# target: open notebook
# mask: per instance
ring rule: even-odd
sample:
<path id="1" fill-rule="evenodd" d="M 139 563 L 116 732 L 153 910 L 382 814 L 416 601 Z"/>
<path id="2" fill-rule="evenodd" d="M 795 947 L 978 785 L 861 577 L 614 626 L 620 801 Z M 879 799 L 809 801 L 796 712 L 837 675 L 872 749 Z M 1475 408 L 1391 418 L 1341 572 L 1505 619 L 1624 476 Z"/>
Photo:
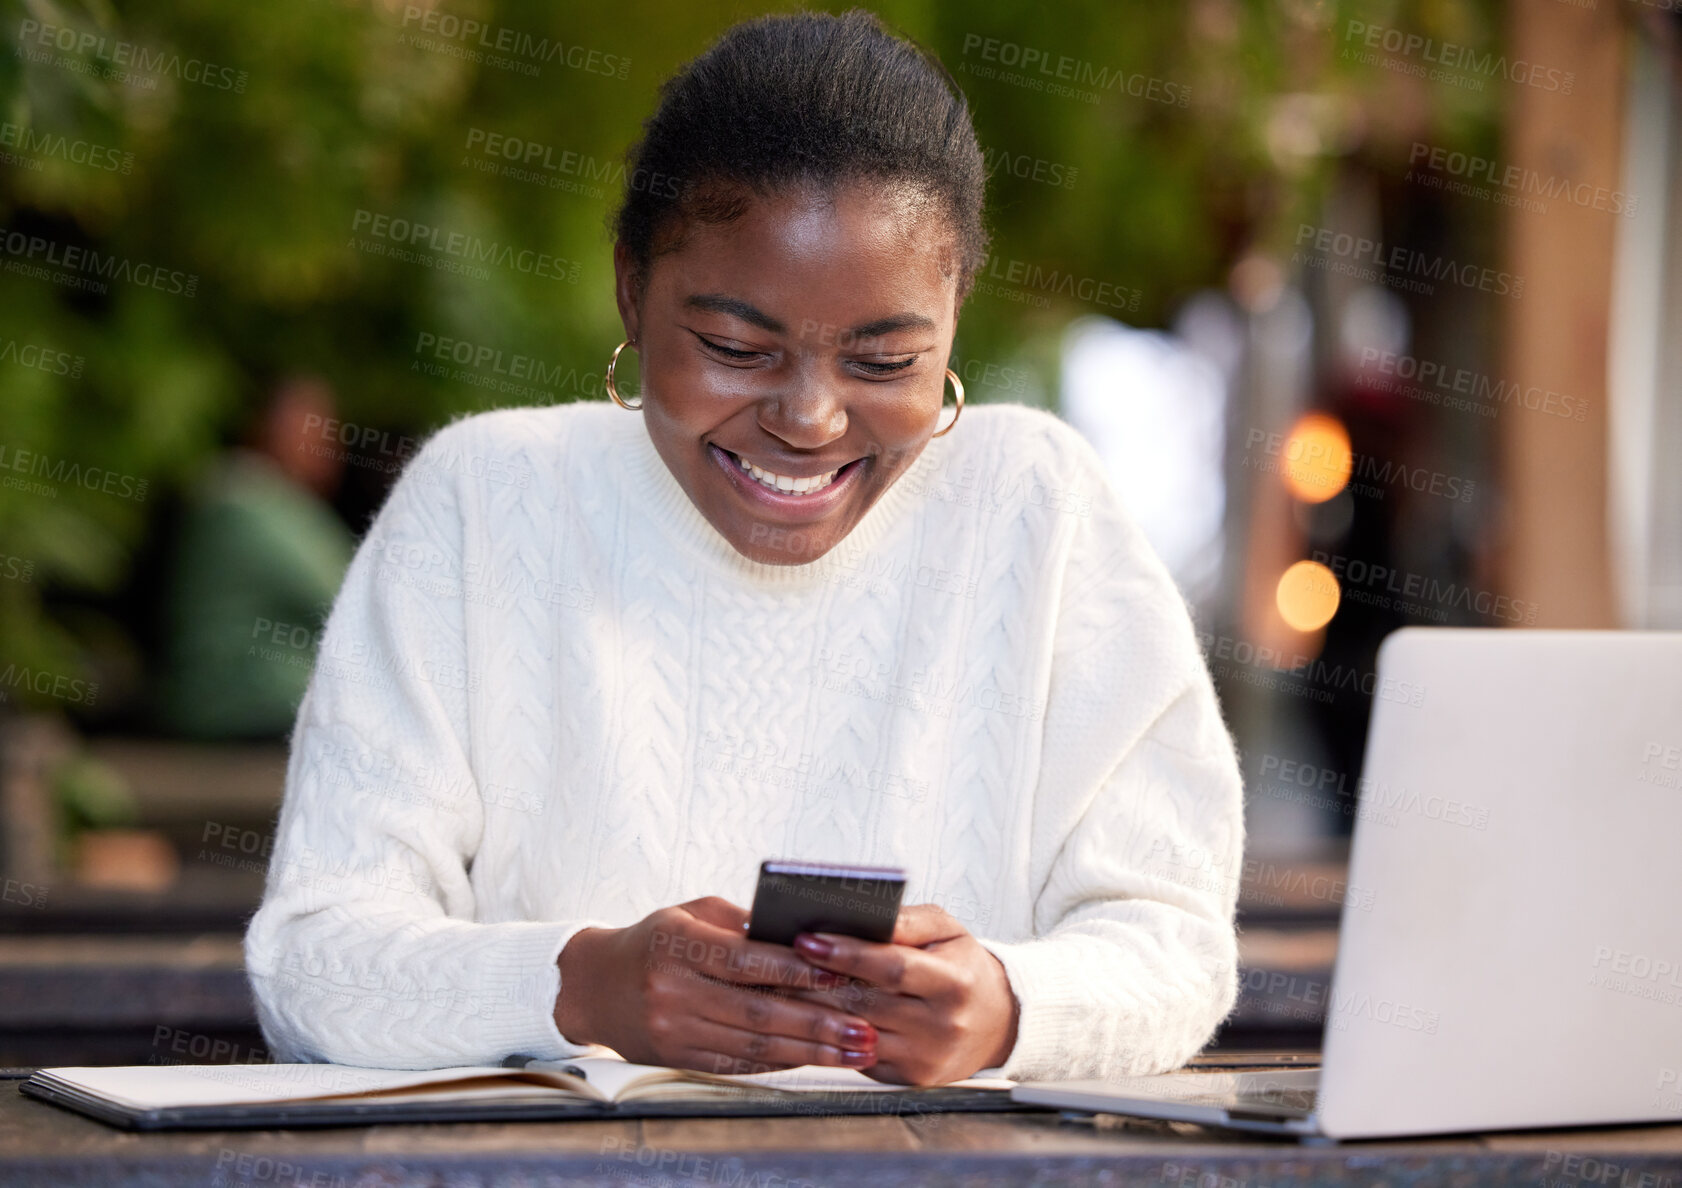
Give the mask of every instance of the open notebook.
<path id="1" fill-rule="evenodd" d="M 1014 1082 L 1000 1078 L 975 1078 L 927 1089 L 882 1084 L 853 1069 L 812 1066 L 768 1073 L 725 1076 L 630 1063 L 615 1057 L 590 1056 L 558 1061 L 529 1061 L 520 1067 L 458 1067 L 421 1071 L 376 1069 L 326 1064 L 159 1065 L 42 1069 L 20 1085 L 25 1093 L 129 1129 L 201 1129 L 362 1124 L 404 1121 L 475 1121 L 601 1117 L 903 1113 L 1023 1109 L 1008 1093 Z"/>

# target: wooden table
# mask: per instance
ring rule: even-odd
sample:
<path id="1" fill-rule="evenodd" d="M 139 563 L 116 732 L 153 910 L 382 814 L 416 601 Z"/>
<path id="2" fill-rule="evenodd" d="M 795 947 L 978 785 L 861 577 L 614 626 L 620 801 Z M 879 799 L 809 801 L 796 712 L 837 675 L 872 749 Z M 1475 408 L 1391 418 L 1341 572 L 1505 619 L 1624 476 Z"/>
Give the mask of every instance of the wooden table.
<path id="1" fill-rule="evenodd" d="M 0 1185 L 144 1184 L 268 1188 L 396 1188 L 409 1185 L 538 1186 L 581 1184 L 634 1188 L 791 1188 L 859 1184 L 880 1188 L 932 1185 L 1151 1185 L 1157 1188 L 1259 1188 L 1280 1184 L 1557 1185 L 1564 1187 L 1675 1188 L 1682 1183 L 1682 1125 L 1516 1133 L 1315 1147 L 1185 1125 L 1106 1117 L 1096 1122 L 1068 1122 L 1055 1112 L 767 1119 L 663 1119 L 545 1123 L 417 1125 L 282 1131 L 131 1133 L 120 1131 L 17 1093 L 15 1079 L 0 1081 Z"/>

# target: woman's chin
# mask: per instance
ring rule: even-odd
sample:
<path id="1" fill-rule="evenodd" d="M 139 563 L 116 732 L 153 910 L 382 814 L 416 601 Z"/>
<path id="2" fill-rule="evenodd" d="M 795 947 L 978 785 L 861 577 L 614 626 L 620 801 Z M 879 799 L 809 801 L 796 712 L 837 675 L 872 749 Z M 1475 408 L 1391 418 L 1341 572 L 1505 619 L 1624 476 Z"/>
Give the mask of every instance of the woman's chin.
<path id="1" fill-rule="evenodd" d="M 787 526 L 754 522 L 743 530 L 739 528 L 724 534 L 736 551 L 751 560 L 766 565 L 798 565 L 813 562 L 830 552 L 845 534 L 837 534 L 826 525 Z"/>

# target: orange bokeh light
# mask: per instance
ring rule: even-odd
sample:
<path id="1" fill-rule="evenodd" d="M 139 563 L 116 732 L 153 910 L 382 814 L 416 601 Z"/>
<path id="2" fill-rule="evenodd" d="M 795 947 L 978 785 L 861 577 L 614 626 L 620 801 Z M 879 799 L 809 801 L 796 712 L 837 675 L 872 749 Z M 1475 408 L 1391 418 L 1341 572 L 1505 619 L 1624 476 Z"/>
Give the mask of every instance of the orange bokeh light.
<path id="1" fill-rule="evenodd" d="M 1276 588 L 1276 604 L 1282 619 L 1298 632 L 1312 632 L 1324 627 L 1334 616 L 1340 604 L 1341 596 L 1337 578 L 1325 565 L 1309 560 L 1301 560 L 1289 567 L 1280 578 Z"/>
<path id="2" fill-rule="evenodd" d="M 1332 498 L 1346 487 L 1352 470 L 1353 459 L 1348 432 L 1337 418 L 1323 413 L 1308 413 L 1301 417 L 1293 427 L 1284 445 L 1281 456 L 1281 475 L 1292 495 L 1307 503 L 1320 503 Z"/>

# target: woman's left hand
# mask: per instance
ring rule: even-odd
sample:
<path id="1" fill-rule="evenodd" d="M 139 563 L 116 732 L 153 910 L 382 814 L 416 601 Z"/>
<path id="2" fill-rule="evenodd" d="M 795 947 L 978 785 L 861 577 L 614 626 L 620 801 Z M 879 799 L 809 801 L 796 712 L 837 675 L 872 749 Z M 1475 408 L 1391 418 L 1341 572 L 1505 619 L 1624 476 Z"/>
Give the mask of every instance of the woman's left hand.
<path id="1" fill-rule="evenodd" d="M 1002 964 L 957 921 L 935 904 L 919 904 L 902 908 L 890 943 L 876 943 L 834 934 L 800 934 L 793 947 L 810 965 L 851 979 L 831 990 L 797 990 L 792 996 L 839 1007 L 871 1022 L 879 1033 L 876 1065 L 862 1071 L 877 1080 L 913 1085 L 933 1085 L 966 1078 L 981 1069 L 1003 1065 L 1015 1045 L 1018 1007 Z"/>

